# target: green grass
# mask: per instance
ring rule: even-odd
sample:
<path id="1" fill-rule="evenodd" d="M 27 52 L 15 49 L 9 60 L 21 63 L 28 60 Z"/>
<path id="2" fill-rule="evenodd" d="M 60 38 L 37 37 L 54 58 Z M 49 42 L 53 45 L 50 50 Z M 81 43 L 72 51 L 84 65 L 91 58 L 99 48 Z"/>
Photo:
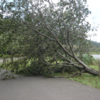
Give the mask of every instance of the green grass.
<path id="1" fill-rule="evenodd" d="M 80 76 L 78 75 L 71 78 L 70 79 L 81 83 L 92 87 L 100 89 L 100 80 L 98 76 L 94 76 L 87 73 L 83 73 L 82 76 Z"/>
<path id="2" fill-rule="evenodd" d="M 92 75 L 87 73 L 82 73 L 82 76 L 78 75 L 68 78 L 70 79 L 76 81 L 89 86 L 100 89 L 100 78 L 97 76 Z M 90 67 L 95 69 L 96 70 L 100 69 L 97 67 L 99 66 L 94 65 L 90 65 Z M 59 73 L 56 73 L 55 76 L 60 76 L 63 74 Z M 69 74 L 70 73 L 65 73 L 64 76 L 68 76 L 72 74 L 71 73 Z"/>
<path id="3" fill-rule="evenodd" d="M 90 65 L 88 66 L 98 71 L 99 69 L 100 68 L 96 65 Z"/>

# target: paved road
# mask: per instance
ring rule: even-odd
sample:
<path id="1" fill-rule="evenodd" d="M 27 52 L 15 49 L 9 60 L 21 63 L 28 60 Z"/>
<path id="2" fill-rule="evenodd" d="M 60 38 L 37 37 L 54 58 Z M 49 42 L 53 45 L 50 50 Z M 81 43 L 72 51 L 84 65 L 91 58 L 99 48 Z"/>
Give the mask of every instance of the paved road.
<path id="1" fill-rule="evenodd" d="M 1 59 L 0 57 L 0 63 L 4 62 L 3 61 L 2 57 Z M 7 57 L 6 61 L 10 61 L 12 59 L 8 58 Z M 15 59 L 13 60 L 22 59 L 22 57 L 20 58 L 12 58 Z"/>
<path id="2" fill-rule="evenodd" d="M 91 55 L 96 59 L 100 59 L 100 54 L 95 54 L 97 55 Z"/>
<path id="3" fill-rule="evenodd" d="M 0 80 L 0 100 L 100 100 L 100 90 L 87 86 L 84 85 L 68 79 L 60 78 L 52 78 L 36 77 L 19 77 L 19 78 L 7 80 L 3 81 L 4 80 Z"/>
<path id="4" fill-rule="evenodd" d="M 0 58 L 0 63 L 4 62 L 2 61 L 4 60 Z M 10 61 L 9 57 L 7 60 L 6 58 L 6 61 Z M 18 58 L 13 58 L 16 59 Z"/>
<path id="5" fill-rule="evenodd" d="M 1 60 L 0 58 L 0 63 L 3 62 L 2 58 Z"/>

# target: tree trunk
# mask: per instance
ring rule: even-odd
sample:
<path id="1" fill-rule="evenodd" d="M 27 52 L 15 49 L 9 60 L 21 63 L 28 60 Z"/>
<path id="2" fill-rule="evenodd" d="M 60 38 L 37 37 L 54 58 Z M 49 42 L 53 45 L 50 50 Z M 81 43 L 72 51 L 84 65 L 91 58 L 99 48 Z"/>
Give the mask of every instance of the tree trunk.
<path id="1" fill-rule="evenodd" d="M 82 61 L 75 57 L 75 60 L 81 64 L 84 68 L 85 72 L 98 76 L 99 76 L 99 71 L 94 70 L 94 69 L 89 67 L 84 63 Z"/>
<path id="2" fill-rule="evenodd" d="M 11 49 L 11 67 L 13 67 L 13 51 Z"/>
<path id="3" fill-rule="evenodd" d="M 3 53 L 3 65 L 5 68 L 6 64 L 6 59 Z"/>
<path id="4" fill-rule="evenodd" d="M 65 67 L 63 67 L 62 72 L 63 76 L 65 72 Z"/>
<path id="5" fill-rule="evenodd" d="M 98 63 L 99 71 L 99 79 L 100 77 L 100 63 Z"/>

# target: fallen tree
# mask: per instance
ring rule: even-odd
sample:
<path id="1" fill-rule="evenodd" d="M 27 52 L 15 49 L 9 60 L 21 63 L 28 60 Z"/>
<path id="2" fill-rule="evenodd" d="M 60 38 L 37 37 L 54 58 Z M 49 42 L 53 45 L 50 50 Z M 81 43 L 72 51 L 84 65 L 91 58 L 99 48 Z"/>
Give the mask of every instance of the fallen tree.
<path id="1" fill-rule="evenodd" d="M 79 59 L 81 58 L 77 55 L 80 54 L 81 55 L 88 52 L 89 44 L 88 46 L 88 41 L 86 40 L 88 31 L 92 30 L 91 29 L 91 25 L 85 20 L 88 15 L 90 12 L 87 7 L 86 4 L 86 0 L 61 0 L 57 3 L 54 3 L 50 0 L 27 0 L 25 1 L 21 0 L 17 2 L 17 7 L 15 7 L 16 3 L 16 2 L 12 2 L 13 6 L 14 7 L 17 8 L 12 10 L 14 10 L 13 12 L 10 8 L 10 12 L 12 12 L 12 20 L 14 20 L 19 26 L 15 33 L 19 34 L 20 32 L 20 36 L 24 36 L 21 43 L 25 44 L 24 45 L 21 50 L 24 56 L 29 59 L 35 59 L 31 62 L 34 62 L 38 60 L 38 63 L 42 63 L 47 65 L 48 66 L 53 66 L 48 70 L 52 70 L 55 66 L 62 66 L 64 71 L 64 66 L 73 67 L 79 68 L 77 69 L 80 70 L 80 73 L 86 72 L 97 76 L 99 75 L 99 72 L 89 67 Z M 17 9 L 18 7 L 21 9 Z"/>

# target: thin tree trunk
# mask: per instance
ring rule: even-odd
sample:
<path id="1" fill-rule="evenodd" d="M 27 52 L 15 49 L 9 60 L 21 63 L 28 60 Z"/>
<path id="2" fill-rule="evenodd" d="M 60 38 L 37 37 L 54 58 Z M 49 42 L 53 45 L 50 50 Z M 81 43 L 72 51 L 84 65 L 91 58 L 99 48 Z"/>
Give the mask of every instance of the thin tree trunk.
<path id="1" fill-rule="evenodd" d="M 65 67 L 63 67 L 62 72 L 63 76 L 65 72 Z"/>
<path id="2" fill-rule="evenodd" d="M 100 77 L 100 63 L 98 63 L 99 71 L 99 79 Z"/>
<path id="3" fill-rule="evenodd" d="M 3 53 L 3 64 L 4 68 L 6 64 L 6 60 Z"/>
<path id="4" fill-rule="evenodd" d="M 11 67 L 13 67 L 13 51 L 11 49 Z"/>

